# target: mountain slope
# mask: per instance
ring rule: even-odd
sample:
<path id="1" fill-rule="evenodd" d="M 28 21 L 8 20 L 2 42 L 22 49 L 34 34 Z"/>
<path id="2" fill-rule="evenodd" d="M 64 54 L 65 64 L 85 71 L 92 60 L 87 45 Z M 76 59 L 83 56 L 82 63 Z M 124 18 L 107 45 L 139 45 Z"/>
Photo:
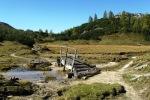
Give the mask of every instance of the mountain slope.
<path id="1" fill-rule="evenodd" d="M 5 41 L 14 41 L 30 46 L 32 46 L 35 42 L 36 41 L 42 40 L 44 38 L 48 36 L 48 32 L 44 32 L 41 30 L 37 31 L 27 30 L 26 31 L 22 30 L 15 29 L 15 28 L 8 24 L 3 22 L 0 22 L 0 42 Z"/>
<path id="2" fill-rule="evenodd" d="M 10 25 L 6 23 L 2 22 L 0 22 L 0 29 L 6 30 L 11 29 L 16 29 L 14 28 Z"/>
<path id="3" fill-rule="evenodd" d="M 10 25 L 6 23 L 2 22 L 0 22 L 0 42 L 5 41 L 14 41 L 30 46 L 32 46 L 34 43 L 34 41 L 35 43 L 34 38 L 37 36 L 32 33 L 28 34 L 26 33 L 28 32 L 26 32 L 22 30 L 23 31 L 19 30 L 18 30 L 14 28 Z"/>
<path id="4" fill-rule="evenodd" d="M 118 15 L 114 15 L 110 17 L 110 15 L 106 18 L 95 19 L 87 23 L 85 23 L 81 25 L 64 31 L 59 34 L 55 35 L 54 36 L 56 40 L 76 40 L 80 39 L 85 40 L 103 40 L 105 36 L 113 35 L 115 36 L 116 34 L 122 36 L 122 32 L 125 35 L 132 34 L 133 36 L 134 37 L 130 39 L 133 39 L 137 37 L 137 36 L 141 36 L 142 40 L 146 41 L 150 41 L 150 14 L 137 14 L 126 12 L 122 12 L 122 13 Z M 140 41 L 141 41 L 139 37 L 138 37 Z M 129 37 L 127 36 L 126 36 L 125 37 Z M 125 39 L 127 38 L 123 38 Z"/>

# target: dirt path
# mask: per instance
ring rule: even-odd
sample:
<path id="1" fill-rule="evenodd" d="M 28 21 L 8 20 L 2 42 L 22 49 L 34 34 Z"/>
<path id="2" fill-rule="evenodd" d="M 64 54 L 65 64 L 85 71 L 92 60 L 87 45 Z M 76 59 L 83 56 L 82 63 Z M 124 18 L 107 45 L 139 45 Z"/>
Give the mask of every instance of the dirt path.
<path id="1" fill-rule="evenodd" d="M 26 60 L 30 60 L 30 58 L 26 58 L 24 57 L 18 56 L 14 53 L 10 54 L 11 57 L 22 59 Z"/>
<path id="2" fill-rule="evenodd" d="M 133 74 L 134 78 L 130 79 L 132 80 L 135 80 L 139 78 L 144 76 L 145 77 L 149 77 L 150 75 L 150 73 L 145 73 L 147 74 Z"/>
<path id="3" fill-rule="evenodd" d="M 133 60 L 132 60 L 129 62 L 120 69 L 117 71 L 110 71 L 102 72 L 102 73 L 92 77 L 84 81 L 77 81 L 71 84 L 73 85 L 81 83 L 87 84 L 98 83 L 109 83 L 113 84 L 114 83 L 118 83 L 124 86 L 127 92 L 126 91 L 126 96 L 132 100 L 142 100 L 138 94 L 133 88 L 133 87 L 129 85 L 126 83 L 125 82 L 122 77 L 122 73 L 123 74 L 125 73 L 127 68 L 133 64 Z"/>
<path id="4" fill-rule="evenodd" d="M 131 61 L 125 65 L 120 69 L 118 70 L 120 73 L 124 73 L 124 72 L 127 68 L 133 64 L 133 60 Z"/>

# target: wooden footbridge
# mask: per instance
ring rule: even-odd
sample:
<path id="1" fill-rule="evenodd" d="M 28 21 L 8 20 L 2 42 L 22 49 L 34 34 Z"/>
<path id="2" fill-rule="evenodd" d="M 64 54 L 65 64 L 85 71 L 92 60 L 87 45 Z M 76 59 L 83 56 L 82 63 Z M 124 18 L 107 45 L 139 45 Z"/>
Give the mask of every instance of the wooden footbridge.
<path id="1" fill-rule="evenodd" d="M 61 46 L 60 52 L 60 56 L 58 60 L 59 65 L 64 67 L 64 70 L 69 69 L 67 70 L 71 70 L 70 71 L 68 75 L 69 78 L 69 74 L 70 74 L 77 78 L 88 77 L 92 76 L 96 74 L 100 73 L 100 70 L 94 66 L 89 64 L 88 64 L 80 59 L 79 58 L 77 54 L 77 50 L 73 48 L 64 46 L 62 48 Z"/>

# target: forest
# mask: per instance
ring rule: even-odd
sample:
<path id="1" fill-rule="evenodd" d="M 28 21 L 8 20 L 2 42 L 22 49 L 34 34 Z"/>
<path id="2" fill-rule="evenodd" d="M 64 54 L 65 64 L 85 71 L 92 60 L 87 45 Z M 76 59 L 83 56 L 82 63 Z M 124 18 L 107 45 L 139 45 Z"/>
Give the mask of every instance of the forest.
<path id="1" fill-rule="evenodd" d="M 1 22 L 0 25 L 0 42 L 5 41 L 15 41 L 20 43 L 23 44 L 30 46 L 31 46 L 36 42 L 41 41 L 39 40 L 48 36 L 48 32 L 47 29 L 44 33 L 41 29 L 39 31 L 25 30 L 27 31 L 21 30 L 16 29 L 9 25 L 5 23 Z"/>
<path id="2" fill-rule="evenodd" d="M 55 34 L 54 36 L 56 40 L 74 40 L 78 39 L 93 40 L 101 40 L 101 37 L 105 35 L 111 35 L 115 33 L 124 33 L 126 34 L 135 33 L 135 37 L 137 33 L 138 34 L 142 34 L 145 36 L 145 40 L 150 40 L 150 14 L 135 13 L 131 13 L 127 12 L 124 11 L 118 14 L 114 15 L 115 14 L 111 11 L 107 12 L 108 11 L 105 11 L 103 17 L 104 18 L 98 18 L 97 14 L 94 15 L 94 17 L 91 17 L 90 15 L 88 23 L 85 23 L 80 26 L 69 29 L 64 31 L 59 34 Z"/>

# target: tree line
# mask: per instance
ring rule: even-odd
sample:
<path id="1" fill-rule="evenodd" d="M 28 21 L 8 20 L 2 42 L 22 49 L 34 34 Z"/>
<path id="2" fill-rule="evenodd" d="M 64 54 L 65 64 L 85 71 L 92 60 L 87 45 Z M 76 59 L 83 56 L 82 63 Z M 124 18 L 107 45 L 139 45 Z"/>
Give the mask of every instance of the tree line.
<path id="1" fill-rule="evenodd" d="M 134 13 L 132 13 L 124 11 L 120 13 L 115 15 L 112 11 L 107 12 L 106 10 L 103 15 L 103 18 L 98 18 L 97 14 L 94 15 L 94 17 L 90 16 L 88 22 L 83 24 L 80 26 L 69 29 L 64 31 L 59 34 L 55 35 L 54 36 L 56 40 L 70 40 L 83 39 L 87 40 L 91 39 L 95 40 L 101 40 L 101 38 L 103 35 L 107 35 L 117 33 L 127 33 L 125 34 L 134 33 L 135 35 L 138 34 L 142 34 L 146 37 L 144 38 L 149 41 L 150 39 L 150 14 Z"/>
<path id="2" fill-rule="evenodd" d="M 44 38 L 49 36 L 49 34 L 47 30 L 44 32 L 40 29 L 39 31 L 25 30 L 27 31 L 22 30 L 18 30 L 12 27 L 2 23 L 0 23 L 0 42 L 5 41 L 14 41 L 24 44 L 24 45 L 33 46 L 34 43 L 40 41 Z"/>

